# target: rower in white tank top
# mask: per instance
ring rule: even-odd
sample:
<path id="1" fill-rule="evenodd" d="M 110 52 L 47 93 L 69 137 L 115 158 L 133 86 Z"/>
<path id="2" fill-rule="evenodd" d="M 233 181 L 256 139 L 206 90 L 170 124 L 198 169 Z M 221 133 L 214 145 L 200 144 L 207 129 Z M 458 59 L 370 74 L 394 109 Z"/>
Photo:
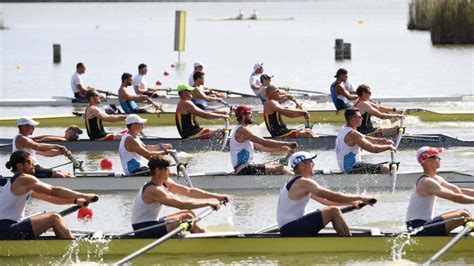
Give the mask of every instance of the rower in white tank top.
<path id="1" fill-rule="evenodd" d="M 141 168 L 146 166 L 146 164 L 143 157 L 139 154 L 135 152 L 131 152 L 126 149 L 125 146 L 125 140 L 129 137 L 135 138 L 134 137 L 127 133 L 122 136 L 121 139 L 119 146 L 119 153 L 123 169 L 125 173 L 125 174 L 129 175 L 135 171 Z M 138 137 L 134 139 L 141 145 L 143 145 L 142 141 L 141 141 Z"/>
<path id="2" fill-rule="evenodd" d="M 311 194 L 309 194 L 301 199 L 296 201 L 289 199 L 288 194 L 289 190 L 296 180 L 302 177 L 300 176 L 295 176 L 281 189 L 278 203 L 277 212 L 277 219 L 278 227 L 281 228 L 285 225 L 299 218 L 303 217 L 305 213 L 305 209 L 308 202 Z"/>
<path id="3" fill-rule="evenodd" d="M 155 201 L 151 203 L 145 203 L 143 200 L 143 193 L 145 189 L 149 186 L 157 186 L 151 181 L 143 185 L 138 192 L 134 200 L 132 207 L 132 224 L 137 224 L 145 222 L 156 221 L 158 220 L 158 215 L 163 205 L 159 202 Z M 157 189 L 164 189 L 167 194 L 168 191 L 165 185 Z"/>
<path id="4" fill-rule="evenodd" d="M 33 158 L 35 166 L 37 164 L 36 153 L 36 151 L 32 149 L 24 147 L 24 148 L 20 149 L 29 153 L 30 153 L 31 157 Z M 16 141 L 19 136 L 23 136 L 21 134 L 17 134 L 13 139 L 12 144 L 12 153 L 18 150 L 19 150 L 16 145 Z"/>
<path id="5" fill-rule="evenodd" d="M 348 172 L 352 170 L 354 164 L 361 162 L 361 148 L 357 145 L 349 146 L 345 143 L 344 139 L 348 133 L 352 132 L 354 129 L 350 127 L 346 126 L 342 126 L 339 131 L 336 141 L 335 145 L 337 161 L 338 161 L 338 165 L 341 171 Z"/>
<path id="6" fill-rule="evenodd" d="M 427 177 L 423 175 L 418 179 L 413 188 L 410 198 L 406 216 L 406 221 L 418 220 L 431 221 L 434 216 L 434 209 L 437 197 L 433 195 L 431 195 L 424 197 L 420 196 L 417 191 L 417 185 L 423 178 Z"/>
<path id="7" fill-rule="evenodd" d="M 31 196 L 31 190 L 21 195 L 17 196 L 11 192 L 11 187 L 13 183 L 20 174 L 16 174 L 9 180 L 5 184 L 0 191 L 0 220 L 10 220 L 14 221 L 19 222 L 23 219 L 25 213 L 25 209 L 27 201 Z"/>
<path id="8" fill-rule="evenodd" d="M 236 173 L 237 173 L 248 165 L 253 163 L 254 153 L 254 145 L 251 141 L 247 140 L 241 143 L 235 139 L 235 135 L 237 131 L 242 125 L 237 125 L 231 132 L 229 144 L 230 146 L 231 162 L 234 169 Z"/>

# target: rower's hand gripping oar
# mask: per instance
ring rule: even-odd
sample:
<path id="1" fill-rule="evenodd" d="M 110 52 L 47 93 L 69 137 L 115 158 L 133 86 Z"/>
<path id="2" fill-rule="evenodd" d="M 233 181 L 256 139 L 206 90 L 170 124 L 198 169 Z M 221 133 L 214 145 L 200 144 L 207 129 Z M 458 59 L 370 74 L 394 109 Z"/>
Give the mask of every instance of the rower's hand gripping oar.
<path id="1" fill-rule="evenodd" d="M 75 169 L 79 169 L 79 171 L 84 172 L 83 165 L 83 161 L 79 161 L 74 157 L 70 151 L 67 151 L 65 154 L 66 157 L 72 162 L 73 166 L 73 172 L 75 172 Z"/>
<path id="2" fill-rule="evenodd" d="M 404 120 L 402 117 L 400 120 L 400 125 L 398 130 L 398 134 L 395 146 L 395 150 L 391 151 L 391 161 L 389 165 L 391 181 L 392 181 L 391 185 L 391 189 L 390 191 L 392 194 L 395 190 L 396 186 L 397 173 L 399 166 L 399 162 L 396 162 L 396 150 L 397 150 L 400 143 L 403 135 L 405 131 L 405 127 L 403 127 Z"/>
<path id="3" fill-rule="evenodd" d="M 229 119 L 225 119 L 224 122 L 224 127 L 223 131 L 224 135 L 223 135 L 221 151 L 225 151 L 224 150 L 226 147 L 229 137 L 230 133 L 229 124 Z"/>
<path id="4" fill-rule="evenodd" d="M 86 202 L 82 205 L 84 206 L 76 205 L 72 206 L 64 210 L 59 212 L 59 214 L 63 217 L 72 213 L 78 210 L 83 207 L 88 206 L 88 204 L 90 203 Z M 98 201 L 99 198 L 96 196 L 92 198 L 90 202 L 94 202 Z"/>
<path id="5" fill-rule="evenodd" d="M 193 219 L 180 223 L 178 227 L 157 240 L 127 256 L 113 265 L 122 265 L 143 254 L 149 250 L 154 248 L 174 236 L 184 231 L 190 231 L 194 223 L 197 223 L 206 217 L 210 214 L 216 209 L 212 207 L 208 207 L 204 212 L 197 216 Z"/>
<path id="6" fill-rule="evenodd" d="M 189 187 L 193 187 L 192 181 L 191 180 L 186 170 L 186 164 L 181 162 L 178 156 L 175 151 L 167 150 L 165 149 L 166 152 L 172 156 L 175 161 L 177 165 L 177 171 L 178 177 L 180 172 L 183 174 Z"/>
<path id="7" fill-rule="evenodd" d="M 303 105 L 302 103 L 298 103 L 294 97 L 292 96 L 290 96 L 290 100 L 295 103 L 297 109 L 299 109 L 303 111 L 306 111 L 303 109 Z M 314 126 L 310 124 L 309 118 L 305 117 L 305 123 L 304 125 L 306 129 L 312 129 L 313 127 Z"/>

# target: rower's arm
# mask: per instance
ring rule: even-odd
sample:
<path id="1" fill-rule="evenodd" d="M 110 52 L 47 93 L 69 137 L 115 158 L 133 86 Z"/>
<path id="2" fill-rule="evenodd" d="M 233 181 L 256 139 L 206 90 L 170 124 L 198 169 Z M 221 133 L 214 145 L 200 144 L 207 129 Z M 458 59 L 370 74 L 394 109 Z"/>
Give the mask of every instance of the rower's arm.
<path id="1" fill-rule="evenodd" d="M 342 193 L 333 191 L 325 188 L 319 185 L 314 181 L 310 179 L 303 179 L 300 185 L 307 187 L 308 192 L 311 193 L 312 198 L 314 196 L 316 200 L 319 198 L 326 199 L 326 201 L 319 201 L 323 204 L 326 204 L 323 202 L 331 203 L 335 203 L 339 205 L 350 205 L 356 201 L 361 201 L 367 204 L 373 199 L 373 197 L 347 194 Z"/>
<path id="2" fill-rule="evenodd" d="M 458 203 L 465 204 L 474 204 L 474 197 L 468 195 L 464 195 L 461 191 L 457 192 L 454 191 L 449 188 L 445 187 L 445 185 L 442 181 L 441 184 L 430 178 L 426 178 L 420 182 L 417 188 L 424 192 Z"/>
<path id="3" fill-rule="evenodd" d="M 130 137 L 128 137 L 125 141 L 125 147 L 128 151 L 137 153 L 144 157 L 148 159 L 153 156 L 161 155 L 165 155 L 167 153 L 164 151 L 151 151 L 140 145 L 134 138 Z"/>
<path id="4" fill-rule="evenodd" d="M 263 138 L 254 134 L 247 129 L 246 128 L 244 132 L 243 131 L 244 139 L 254 142 L 255 146 L 259 149 L 265 152 L 270 152 L 287 151 L 291 148 L 288 147 L 295 145 L 291 142 L 275 141 L 275 140 Z"/>
<path id="5" fill-rule="evenodd" d="M 110 115 L 102 111 L 97 108 L 89 108 L 94 115 L 96 117 L 100 119 L 101 120 L 109 122 L 120 122 L 125 120 L 126 116 L 127 115 Z"/>
<path id="6" fill-rule="evenodd" d="M 208 112 L 201 109 L 197 107 L 193 104 L 186 102 L 185 109 L 186 107 L 186 111 L 191 113 L 197 116 L 207 119 L 217 119 L 221 118 L 223 119 L 227 119 L 229 118 L 228 115 L 216 113 L 214 112 Z"/>
<path id="7" fill-rule="evenodd" d="M 213 193 L 197 188 L 193 188 L 181 185 L 169 179 L 166 183 L 169 191 L 177 194 L 191 198 L 200 199 L 206 199 L 213 198 L 219 200 L 225 200 L 226 198 L 227 202 L 229 198 L 227 195 L 221 194 Z"/>
<path id="8" fill-rule="evenodd" d="M 120 99 L 125 101 L 129 100 L 140 101 L 145 101 L 149 100 L 149 97 L 146 95 L 141 94 L 139 95 L 133 95 L 128 93 L 125 88 L 120 88 L 119 91 L 119 97 Z"/>
<path id="9" fill-rule="evenodd" d="M 35 141 L 40 142 L 44 142 L 61 141 L 67 141 L 67 139 L 63 136 L 47 135 L 43 135 L 45 136 L 39 136 L 34 139 Z M 40 137 L 42 138 L 39 138 Z"/>
<path id="10" fill-rule="evenodd" d="M 349 99 L 350 100 L 357 100 L 358 98 L 357 94 L 352 94 L 346 89 L 341 85 L 339 83 L 337 86 L 336 84 L 335 90 L 337 95 L 342 95 Z"/>
<path id="11" fill-rule="evenodd" d="M 56 155 L 60 154 L 63 154 L 65 150 L 66 150 L 64 146 L 56 144 L 42 143 L 38 143 L 27 137 L 22 137 L 18 140 L 17 145 L 17 147 L 23 147 L 31 149 L 47 154 L 45 152 L 53 150 L 57 153 Z M 51 155 L 51 156 L 55 156 L 55 155 Z"/>
<path id="12" fill-rule="evenodd" d="M 319 197 L 315 195 L 311 194 L 311 199 L 315 200 L 324 205 L 329 206 L 338 206 L 349 205 L 352 203 L 348 203 L 346 204 L 332 201 L 325 198 Z"/>
<path id="13" fill-rule="evenodd" d="M 400 118 L 404 116 L 400 114 L 392 114 L 384 112 L 381 110 L 380 110 L 378 106 L 366 103 L 362 103 L 361 106 L 368 113 L 381 119 L 382 119 Z"/>
<path id="14" fill-rule="evenodd" d="M 285 116 L 293 118 L 297 117 L 308 116 L 308 112 L 304 111 L 305 110 L 294 109 L 290 109 L 282 107 L 280 104 L 275 101 L 270 101 L 268 104 L 274 112 L 278 112 Z"/>
<path id="15" fill-rule="evenodd" d="M 197 88 L 195 88 L 193 92 L 193 98 L 199 99 L 203 99 L 208 102 L 213 102 L 222 100 L 218 97 L 214 96 L 209 96 L 205 93 L 199 89 Z"/>
<path id="16" fill-rule="evenodd" d="M 80 83 L 76 85 L 76 86 L 79 91 L 80 92 L 84 94 L 87 92 L 87 87 L 84 86 Z"/>
<path id="17" fill-rule="evenodd" d="M 437 179 L 441 185 L 442 186 L 456 193 L 461 193 L 468 196 L 474 197 L 474 191 L 473 189 L 461 188 L 451 183 L 447 182 L 444 178 L 438 177 L 437 178 Z"/>
<path id="18" fill-rule="evenodd" d="M 379 153 L 384 151 L 393 150 L 395 149 L 393 145 L 391 144 L 376 144 L 372 143 L 363 135 L 361 133 L 354 130 L 353 132 L 349 133 L 354 143 L 363 149 L 368 151 L 372 153 Z"/>
<path id="19" fill-rule="evenodd" d="M 148 91 L 148 89 L 144 88 L 146 89 L 141 89 L 140 86 L 140 84 L 134 86 L 134 90 L 137 95 L 142 95 L 147 93 Z"/>
<path id="20" fill-rule="evenodd" d="M 210 201 L 193 201 L 180 199 L 176 197 L 170 193 L 165 193 L 162 189 L 156 188 L 151 188 L 146 190 L 144 197 L 152 197 L 153 201 L 160 202 L 165 205 L 168 206 L 180 209 L 186 209 L 190 210 L 204 207 L 209 206 L 213 206 L 217 204 Z M 169 186 L 168 189 L 171 191 Z M 167 184 L 168 186 L 168 181 Z"/>

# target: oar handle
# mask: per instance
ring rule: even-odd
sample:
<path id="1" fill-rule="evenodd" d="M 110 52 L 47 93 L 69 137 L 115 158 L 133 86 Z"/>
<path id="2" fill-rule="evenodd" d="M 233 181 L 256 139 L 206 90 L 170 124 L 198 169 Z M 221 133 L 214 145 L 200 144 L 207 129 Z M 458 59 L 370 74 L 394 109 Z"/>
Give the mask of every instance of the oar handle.
<path id="1" fill-rule="evenodd" d="M 101 93 L 108 95 L 106 96 L 110 95 L 118 97 L 118 94 L 113 93 L 109 91 L 106 91 L 98 89 L 96 90 Z"/>
<path id="2" fill-rule="evenodd" d="M 342 213 L 347 213 L 356 209 L 357 209 L 356 207 L 352 206 L 346 206 L 348 207 L 344 207 L 340 209 Z M 359 203 L 358 206 L 359 209 L 364 207 L 368 204 L 364 203 Z M 375 198 L 369 201 L 369 203 L 373 205 L 374 204 L 378 201 Z"/>
<path id="3" fill-rule="evenodd" d="M 59 212 L 59 214 L 63 217 L 72 213 L 76 211 L 82 207 L 78 205 L 73 205 L 75 206 L 72 206 L 64 210 Z"/>

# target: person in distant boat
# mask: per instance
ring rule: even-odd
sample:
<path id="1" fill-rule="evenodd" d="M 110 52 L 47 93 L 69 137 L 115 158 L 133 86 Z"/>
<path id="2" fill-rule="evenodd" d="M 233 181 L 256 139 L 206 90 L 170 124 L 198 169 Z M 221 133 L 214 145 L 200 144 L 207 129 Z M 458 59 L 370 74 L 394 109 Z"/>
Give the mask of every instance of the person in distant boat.
<path id="1" fill-rule="evenodd" d="M 132 216 L 131 221 L 134 231 L 156 225 L 162 225 L 149 230 L 135 233 L 135 236 L 140 238 L 145 237 L 159 238 L 178 227 L 181 221 L 188 220 L 195 218 L 195 213 L 191 210 L 209 206 L 217 210 L 221 207 L 221 202 L 229 202 L 229 196 L 224 194 L 211 193 L 197 188 L 191 188 L 177 183 L 169 178 L 170 172 L 170 161 L 162 157 L 152 157 L 147 164 L 151 172 L 151 180 L 142 186 L 139 190 L 134 200 L 132 207 Z M 167 206 L 179 209 L 180 211 L 159 217 L 162 206 Z M 191 233 L 202 233 L 207 230 L 199 223 L 193 223 L 191 229 Z M 184 196 L 192 199 L 184 199 L 180 196 Z"/>
<path id="2" fill-rule="evenodd" d="M 98 195 L 79 192 L 58 186 L 53 186 L 38 180 L 35 176 L 35 167 L 34 163 L 35 159 L 27 151 L 19 150 L 13 153 L 5 166 L 15 174 L 12 178 L 7 179 L 0 190 L 0 239 L 5 240 L 13 240 L 34 239 L 38 237 L 49 229 L 53 230 L 57 238 L 66 239 L 72 239 L 74 238 L 64 220 L 58 213 L 54 212 L 43 213 L 27 217 L 24 215 L 27 203 L 30 198 L 39 199 L 54 204 L 76 204 L 80 206 L 87 206 L 89 203 L 98 199 Z"/>
<path id="3" fill-rule="evenodd" d="M 34 120 L 29 117 L 20 117 L 17 121 L 19 132 L 13 139 L 12 144 L 12 152 L 19 150 L 21 150 L 29 152 L 34 160 L 35 173 L 34 173 L 36 177 L 42 178 L 61 177 L 61 178 L 68 177 L 73 177 L 73 173 L 66 172 L 59 170 L 54 170 L 49 168 L 45 168 L 38 164 L 35 155 L 37 154 L 48 157 L 54 157 L 60 155 L 70 156 L 72 154 L 64 146 L 56 144 L 39 143 L 30 137 L 33 133 L 36 127 L 40 123 Z"/>
<path id="4" fill-rule="evenodd" d="M 263 72 L 264 71 L 263 67 L 263 63 L 256 63 L 254 66 L 252 74 L 251 74 L 249 82 L 250 82 L 250 86 L 252 90 L 257 97 L 260 97 L 260 92 L 259 94 L 261 87 L 260 76 Z"/>
<path id="5" fill-rule="evenodd" d="M 180 135 L 183 139 L 201 139 L 218 138 L 223 136 L 223 129 L 219 129 L 201 128 L 196 120 L 196 116 L 206 119 L 230 119 L 228 114 L 219 113 L 209 110 L 203 110 L 196 106 L 192 101 L 194 88 L 189 86 L 186 84 L 182 84 L 177 87 L 177 89 L 180 99 L 177 105 L 175 117 L 177 129 Z"/>
<path id="6" fill-rule="evenodd" d="M 140 139 L 140 135 L 147 120 L 142 118 L 136 114 L 131 114 L 124 120 L 127 126 L 128 132 L 122 136 L 119 146 L 119 153 L 123 169 L 126 175 L 132 175 L 136 174 L 143 175 L 150 175 L 149 169 L 146 165 L 145 160 L 150 158 L 153 156 L 164 155 L 168 153 L 167 149 L 172 149 L 172 145 L 168 143 L 168 144 L 145 145 Z"/>
<path id="7" fill-rule="evenodd" d="M 127 89 L 132 83 L 132 75 L 129 73 L 123 73 L 121 77 L 122 82 L 120 87 L 118 91 L 119 99 L 120 104 L 125 113 L 129 114 L 134 113 L 150 113 L 146 109 L 138 108 L 136 101 L 145 102 L 149 102 L 155 107 L 156 111 L 161 111 L 161 105 L 155 104 L 152 101 L 149 96 L 145 95 L 135 95 L 128 93 Z"/>
<path id="8" fill-rule="evenodd" d="M 258 18 L 258 11 L 255 9 L 254 9 L 250 17 L 250 19 L 255 20 L 259 19 Z"/>
<path id="9" fill-rule="evenodd" d="M 398 133 L 399 126 L 395 126 L 390 128 L 374 128 L 371 119 L 372 115 L 382 119 L 404 118 L 404 110 L 398 110 L 395 108 L 388 108 L 384 107 L 377 103 L 371 101 L 371 90 L 369 86 L 365 84 L 360 84 L 357 89 L 358 100 L 355 102 L 354 106 L 359 109 L 362 116 L 362 123 L 357 129 L 360 133 L 377 137 L 392 136 Z"/>
<path id="10" fill-rule="evenodd" d="M 87 91 L 90 87 L 86 86 L 83 82 L 81 75 L 85 73 L 86 69 L 85 65 L 83 63 L 79 62 L 76 66 L 76 72 L 72 75 L 71 80 L 71 87 L 74 94 L 74 97 L 79 100 L 84 100 L 85 102 L 85 95 Z"/>
<path id="11" fill-rule="evenodd" d="M 312 179 L 314 164 L 313 160 L 317 155 L 311 155 L 306 152 L 296 152 L 290 158 L 290 165 L 294 172 L 294 176 L 282 187 L 279 198 L 277 209 L 277 221 L 281 236 L 317 236 L 319 231 L 323 229 L 327 224 L 331 222 L 336 232 L 340 236 L 351 236 L 350 230 L 340 210 L 335 206 L 347 205 L 351 205 L 358 209 L 359 203 L 370 204 L 375 201 L 374 197 L 367 195 L 354 195 L 333 191 L 323 187 Z M 317 201 L 322 204 L 328 206 L 306 214 L 305 209 L 310 199 Z"/>
<path id="12" fill-rule="evenodd" d="M 234 18 L 237 20 L 243 20 L 244 16 L 244 14 L 243 10 L 239 10 L 239 12 L 237 16 Z"/>
<path id="13" fill-rule="evenodd" d="M 346 89 L 345 85 L 344 85 L 348 78 L 348 73 L 346 69 L 340 68 L 337 72 L 335 76 L 336 80 L 331 84 L 330 89 L 330 94 L 336 110 L 341 110 L 350 108 L 354 105 L 350 102 L 357 99 L 357 95 L 353 94 Z"/>
<path id="14" fill-rule="evenodd" d="M 87 106 L 83 116 L 85 123 L 86 130 L 88 135 L 91 140 L 117 140 L 121 139 L 122 133 L 107 133 L 103 126 L 103 121 L 112 122 L 121 122 L 126 119 L 126 115 L 110 115 L 100 109 L 99 106 L 101 100 L 99 95 L 95 89 L 89 89 L 86 94 L 86 97 L 88 101 L 88 106 Z"/>
<path id="15" fill-rule="evenodd" d="M 188 82 L 189 86 L 194 87 L 194 74 L 197 72 L 203 72 L 204 66 L 204 64 L 202 62 L 198 61 L 194 63 L 193 67 L 193 71 L 190 75 L 188 79 Z"/>
<path id="16" fill-rule="evenodd" d="M 292 154 L 295 150 L 297 146 L 296 142 L 277 141 L 270 139 L 263 138 L 253 133 L 249 126 L 252 122 L 252 106 L 240 105 L 235 109 L 235 113 L 238 124 L 231 132 L 230 139 L 230 152 L 232 165 L 234 169 L 235 174 L 240 175 L 254 175 L 277 174 L 292 174 L 291 170 L 287 169 L 284 165 L 276 163 L 255 164 L 253 160 L 254 150 L 254 146 L 265 152 L 288 152 L 288 154 Z"/>
<path id="17" fill-rule="evenodd" d="M 225 103 L 224 99 L 222 99 L 226 97 L 226 94 L 217 92 L 204 86 L 205 78 L 205 73 L 201 72 L 195 72 L 193 76 L 194 82 L 194 89 L 192 93 L 193 97 L 192 102 L 198 107 L 204 110 L 210 109 L 208 102 L 218 102 Z M 214 109 L 215 112 L 222 113 L 227 113 L 222 110 Z"/>
<path id="18" fill-rule="evenodd" d="M 83 132 L 79 127 L 75 125 L 71 125 L 71 126 L 67 128 L 64 135 L 63 136 L 57 135 L 43 135 L 32 137 L 31 137 L 34 141 L 41 142 L 63 141 L 76 141 L 80 138 L 79 137 Z"/>
<path id="19" fill-rule="evenodd" d="M 336 141 L 336 147 L 335 147 L 338 164 L 341 171 L 352 174 L 389 174 L 389 167 L 384 163 L 373 164 L 361 161 L 361 150 L 363 149 L 373 153 L 395 150 L 394 144 L 392 140 L 367 136 L 360 133 L 357 129 L 360 125 L 362 120 L 362 117 L 359 110 L 355 108 L 345 109 L 344 113 L 346 124 L 340 128 Z"/>
<path id="20" fill-rule="evenodd" d="M 265 101 L 263 110 L 265 123 L 268 131 L 272 137 L 283 138 L 290 137 L 303 138 L 316 137 L 317 135 L 313 132 L 311 128 L 293 129 L 288 129 L 286 125 L 282 119 L 282 115 L 290 118 L 303 117 L 308 120 L 310 117 L 308 112 L 300 109 L 285 107 L 281 106 L 279 102 L 280 98 L 280 92 L 275 86 L 271 85 L 266 89 L 267 99 L 269 100 Z"/>
<path id="21" fill-rule="evenodd" d="M 423 174 L 416 182 L 414 186 L 410 197 L 406 215 L 406 225 L 408 229 L 418 228 L 436 223 L 440 223 L 439 225 L 421 230 L 415 235 L 427 235 L 432 236 L 447 235 L 454 229 L 462 225 L 473 218 L 468 210 L 462 209 L 446 212 L 434 217 L 434 211 L 437 198 L 442 198 L 456 203 L 467 204 L 474 204 L 474 189 L 461 188 L 447 181 L 441 176 L 436 173 L 440 167 L 442 158 L 438 155 L 443 152 L 442 148 L 436 148 L 425 146 L 417 150 L 416 159 L 423 169 Z"/>
<path id="22" fill-rule="evenodd" d="M 151 98 L 168 98 L 168 96 L 159 94 L 153 89 L 148 87 L 145 79 L 145 75 L 146 75 L 148 70 L 146 64 L 141 63 L 138 67 L 138 74 L 133 77 L 132 83 L 132 87 L 133 87 L 136 94 L 137 95 L 146 95 Z"/>

